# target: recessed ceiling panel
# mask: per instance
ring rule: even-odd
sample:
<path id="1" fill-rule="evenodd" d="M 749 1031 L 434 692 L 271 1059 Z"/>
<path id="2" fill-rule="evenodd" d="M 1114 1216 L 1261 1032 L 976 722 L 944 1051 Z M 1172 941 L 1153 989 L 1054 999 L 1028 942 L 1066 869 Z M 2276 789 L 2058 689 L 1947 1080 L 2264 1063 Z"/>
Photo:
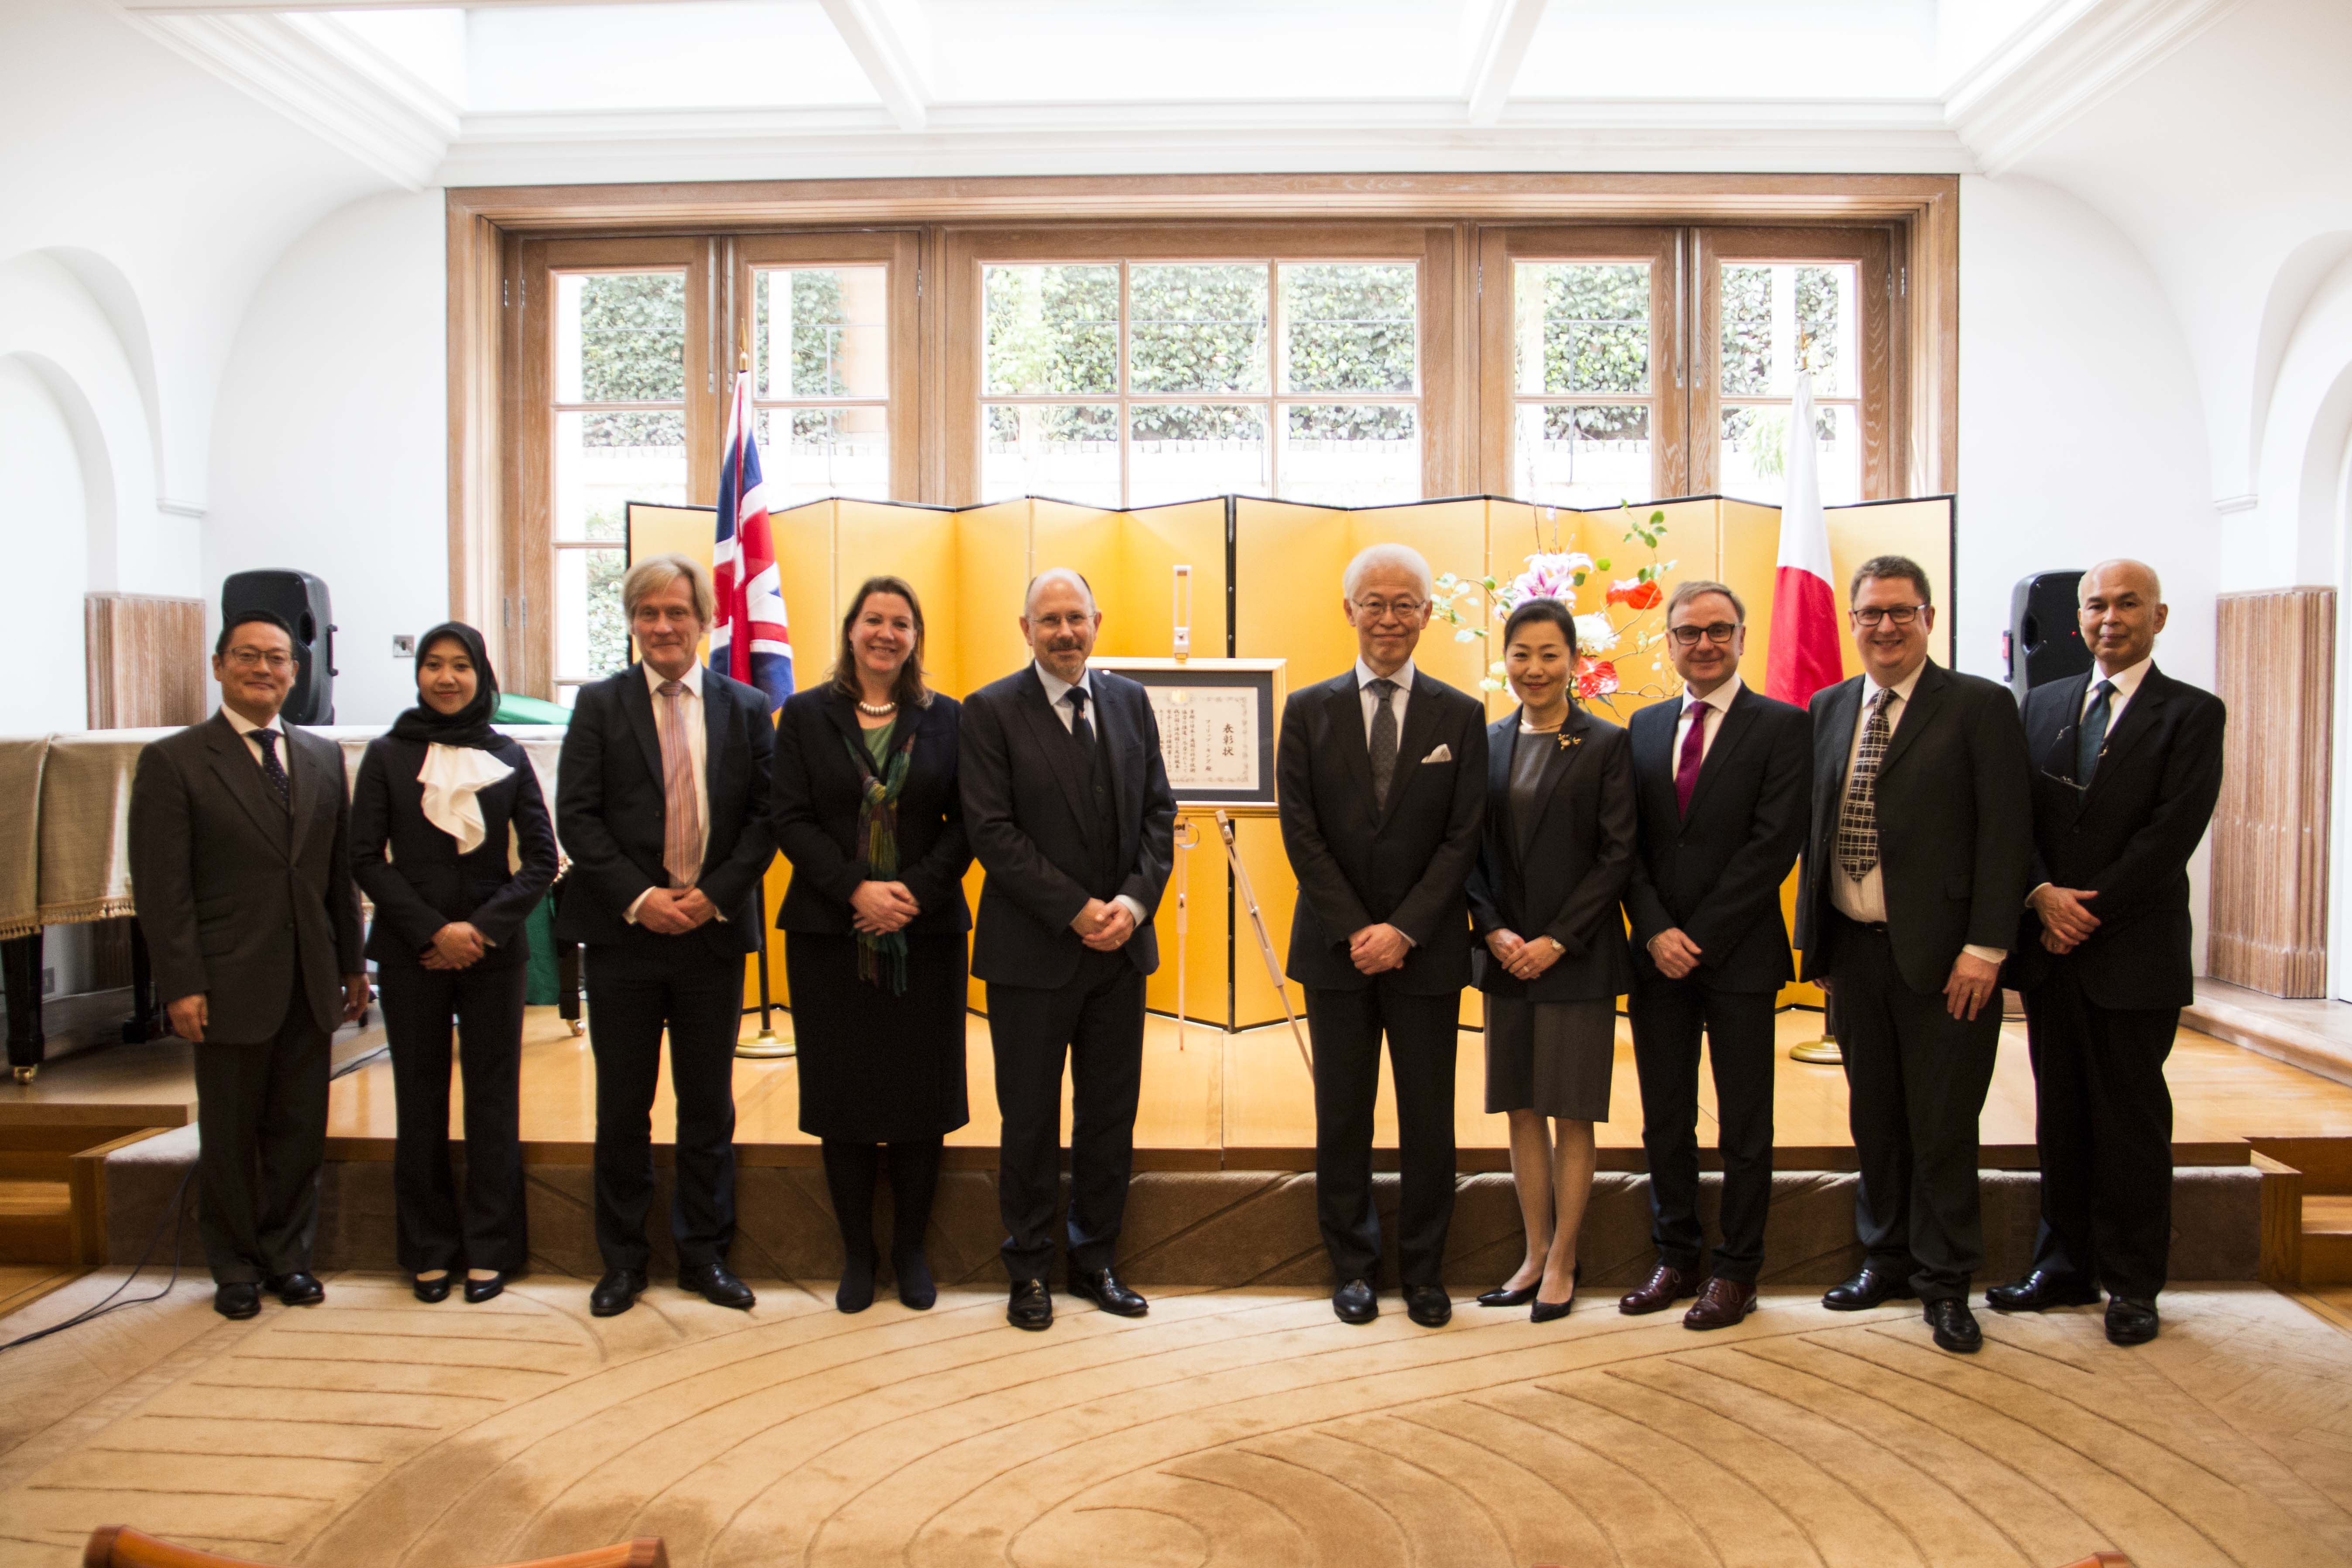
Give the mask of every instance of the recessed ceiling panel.
<path id="1" fill-rule="evenodd" d="M 467 109 L 477 111 L 583 110 L 873 104 L 878 100 L 866 76 L 815 0 L 784 0 L 781 3 L 708 3 L 478 8 L 467 13 Z"/>

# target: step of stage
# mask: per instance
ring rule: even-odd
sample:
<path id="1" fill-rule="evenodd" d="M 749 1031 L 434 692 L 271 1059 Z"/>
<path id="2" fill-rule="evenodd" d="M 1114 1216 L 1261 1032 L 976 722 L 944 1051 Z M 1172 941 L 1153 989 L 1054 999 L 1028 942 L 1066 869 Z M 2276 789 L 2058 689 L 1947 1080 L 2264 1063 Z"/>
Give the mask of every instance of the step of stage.
<path id="1" fill-rule="evenodd" d="M 2300 1281 L 2305 1287 L 2352 1284 L 2352 1194 L 2306 1194 L 2302 1203 L 2302 1243 Z"/>
<path id="2" fill-rule="evenodd" d="M 1144 1171 L 1133 1176 L 1120 1248 L 1121 1272 L 1140 1286 L 1321 1286 L 1329 1274 L 1315 1218 L 1313 1173 L 1296 1171 Z M 837 1278 L 842 1256 L 821 1170 L 747 1164 L 739 1169 L 734 1268 L 746 1277 L 816 1280 Z M 2240 1164 L 2181 1168 L 2175 1181 L 2172 1276 L 2182 1280 L 2252 1280 L 2261 1278 L 2264 1172 Z M 1780 1288 L 1823 1287 L 1849 1276 L 1861 1262 L 1853 1237 L 1856 1176 L 1845 1172 L 1782 1171 L 1776 1174 L 1762 1283 Z M 193 1125 L 116 1151 L 106 1159 L 109 1252 L 115 1262 L 133 1261 L 153 1242 L 157 1264 L 169 1266 L 169 1204 L 197 1149 Z M 321 1269 L 396 1269 L 391 1164 L 380 1160 L 331 1160 L 324 1172 L 315 1265 Z M 995 1284 L 1003 1279 L 994 1170 L 953 1167 L 943 1173 L 928 1248 L 941 1283 Z M 531 1163 L 526 1166 L 533 1269 L 592 1279 L 603 1271 L 593 1237 L 593 1173 L 585 1163 Z M 1481 1172 L 1460 1177 L 1447 1262 L 1450 1281 L 1482 1286 L 1507 1277 L 1524 1250 L 1517 1203 L 1507 1173 Z M 1597 1177 L 1581 1247 L 1588 1284 L 1621 1289 L 1643 1279 L 1653 1261 L 1647 1176 L 1616 1171 Z M 2037 1173 L 1990 1169 L 1982 1173 L 1988 1284 L 2024 1272 L 2039 1214 Z M 666 1225 L 671 1173 L 657 1169 L 653 1273 L 675 1268 Z M 1376 1175 L 1375 1199 L 1392 1238 L 1397 1177 Z M 890 1226 L 887 1187 L 877 1203 L 877 1231 L 887 1258 Z M 1703 1177 L 1702 1213 L 1712 1223 L 1720 1177 Z M 183 1225 L 182 1258 L 198 1260 L 193 1224 Z"/>
<path id="3" fill-rule="evenodd" d="M 11 1179 L 0 1176 L 0 1264 L 53 1264 L 72 1261 L 74 1231 L 70 1185 L 66 1180 Z"/>

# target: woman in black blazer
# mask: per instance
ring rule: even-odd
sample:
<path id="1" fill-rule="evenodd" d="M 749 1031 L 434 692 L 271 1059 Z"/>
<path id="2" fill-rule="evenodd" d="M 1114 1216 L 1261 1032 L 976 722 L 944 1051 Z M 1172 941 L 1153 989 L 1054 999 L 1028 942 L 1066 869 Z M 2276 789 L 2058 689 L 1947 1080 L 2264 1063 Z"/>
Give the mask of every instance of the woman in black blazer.
<path id="1" fill-rule="evenodd" d="M 478 631 L 448 622 L 421 637 L 415 665 L 420 702 L 365 749 L 357 775 L 350 823 L 355 878 L 375 907 L 365 955 L 375 962 L 391 1050 L 397 1120 L 394 1167 L 398 1256 L 420 1300 L 439 1301 L 449 1294 L 453 1269 L 465 1266 L 467 1300 L 486 1301 L 501 1291 L 505 1276 L 528 1266 L 518 1121 L 520 1055 L 529 942 L 522 924 L 553 880 L 559 860 L 551 819 L 531 765 L 520 745 L 489 728 L 499 691 Z M 448 1142 L 453 1021 L 461 1036 L 467 1169 L 462 1199 L 452 1176 Z"/>
<path id="2" fill-rule="evenodd" d="M 892 1260 L 900 1301 L 922 1310 L 937 1298 L 924 1247 L 945 1135 L 968 1121 L 965 1075 L 968 909 L 961 880 L 972 858 L 963 826 L 958 779 L 959 704 L 923 685 L 923 616 L 914 589 L 900 578 L 883 575 L 862 584 L 845 619 L 836 665 L 826 685 L 793 695 L 782 708 L 774 755 L 772 799 L 778 845 L 793 874 L 776 924 L 786 933 L 786 967 L 798 1047 L 801 1131 L 818 1136 L 845 1255 L 836 1306 L 853 1313 L 871 1304 L 877 1258 L 871 1216 L 885 1144 L 894 1206 Z"/>
<path id="3" fill-rule="evenodd" d="M 1483 1306 L 1531 1305 L 1538 1322 L 1566 1315 L 1574 1299 L 1578 1237 L 1595 1172 L 1594 1122 L 1607 1120 L 1615 1044 L 1615 998 L 1631 987 L 1633 965 L 1618 906 L 1633 865 L 1638 825 L 1627 731 L 1572 706 L 1577 634 L 1569 605 L 1546 597 L 1520 604 L 1506 622 L 1504 664 L 1521 708 L 1489 729 L 1489 789 L 1481 854 L 1468 887 L 1473 925 L 1484 945 L 1473 954 L 1475 982 L 1486 994 L 1486 1110 L 1509 1116 L 1511 1161 L 1527 1239 L 1527 1258 L 1503 1286 L 1478 1298 Z"/>

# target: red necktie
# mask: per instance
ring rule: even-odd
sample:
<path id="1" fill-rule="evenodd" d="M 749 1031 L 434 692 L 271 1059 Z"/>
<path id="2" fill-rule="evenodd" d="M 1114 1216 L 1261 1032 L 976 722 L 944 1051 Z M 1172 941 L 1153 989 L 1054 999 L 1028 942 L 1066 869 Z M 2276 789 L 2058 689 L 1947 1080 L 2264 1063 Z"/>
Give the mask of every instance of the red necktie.
<path id="1" fill-rule="evenodd" d="M 1699 775 L 1705 742 L 1706 703 L 1694 700 L 1688 704 L 1685 710 L 1690 716 L 1688 731 L 1680 749 L 1675 774 L 1675 784 L 1679 812 L 1685 816 Z"/>

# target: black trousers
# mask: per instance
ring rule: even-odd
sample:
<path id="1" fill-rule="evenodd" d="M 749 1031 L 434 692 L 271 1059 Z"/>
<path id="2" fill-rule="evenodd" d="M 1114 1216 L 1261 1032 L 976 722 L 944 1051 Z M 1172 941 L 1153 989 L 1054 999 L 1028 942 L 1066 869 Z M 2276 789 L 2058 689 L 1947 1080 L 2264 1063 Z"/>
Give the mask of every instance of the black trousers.
<path id="1" fill-rule="evenodd" d="M 519 1067 L 528 968 L 520 961 L 454 971 L 428 971 L 411 958 L 379 962 L 378 987 L 391 1053 L 398 1129 L 394 1163 L 398 1261 L 410 1273 L 467 1268 L 517 1272 L 528 1267 L 524 1179 L 519 1139 Z M 462 1195 L 452 1173 L 449 1135 L 454 1023 L 460 1045 L 453 1056 L 462 1077 L 466 1175 Z"/>
<path id="2" fill-rule="evenodd" d="M 1386 1035 L 1398 1115 L 1401 1181 L 1398 1234 L 1401 1281 L 1406 1286 L 1441 1283 L 1455 1183 L 1454 1093 L 1460 994 L 1416 994 L 1398 989 L 1392 974 L 1381 974 L 1361 990 L 1307 988 L 1307 1007 L 1315 1056 L 1318 1219 L 1336 1280 L 1376 1279 L 1381 1255 L 1381 1225 L 1372 1194 L 1371 1156 L 1381 1042 Z"/>
<path id="3" fill-rule="evenodd" d="M 1045 1279 L 1055 1254 L 1053 1223 L 1059 1198 L 1061 1081 L 1066 1051 L 1069 1066 L 1073 1108 L 1070 1139 L 1072 1190 L 1066 1228 L 1069 1268 L 1088 1272 L 1113 1266 L 1132 1166 L 1134 1121 L 1139 1100 L 1145 1012 L 1145 979 L 1125 953 L 1087 951 L 1070 984 L 1051 990 L 989 982 L 986 994 L 1002 1129 L 999 1186 L 1001 1217 L 1008 1236 L 1001 1249 L 1010 1279 Z"/>
<path id="4" fill-rule="evenodd" d="M 715 952 L 698 933 L 671 935 L 633 931 L 627 942 L 587 946 L 584 963 L 591 1042 L 596 1063 L 595 1226 L 599 1249 L 608 1268 L 645 1271 L 650 1257 L 646 1229 L 655 1187 L 650 1130 L 665 1026 L 668 1031 L 671 1080 L 676 1104 L 676 1154 L 672 1228 L 681 1269 L 725 1261 L 735 1232 L 732 1071 L 742 1012 L 743 963 L 740 955 Z"/>
<path id="5" fill-rule="evenodd" d="M 2152 1300 L 2167 1280 L 2170 1234 L 2172 1100 L 2163 1072 L 2178 1027 L 2179 1009 L 2108 1009 L 2090 1001 L 2070 967 L 2062 963 L 2049 981 L 2024 993 L 2029 1042 L 2035 1070 L 2042 1210 L 2033 1266 L 2075 1282 L 2104 1286 L 2114 1295 Z"/>
<path id="6" fill-rule="evenodd" d="M 1909 1279 L 1923 1300 L 1965 1297 L 1983 1258 L 1979 1178 L 1979 1121 L 1995 1065 L 2001 1016 L 1998 992 L 1972 1022 L 1952 1019 L 1942 994 L 1923 994 L 1908 987 L 1896 967 L 1886 931 L 1833 916 L 1826 969 L 1835 985 L 1841 1044 L 1849 1090 L 1849 1118 L 1860 1170 L 1855 1224 L 1871 1268 Z"/>
<path id="7" fill-rule="evenodd" d="M 217 1283 L 252 1283 L 310 1268 L 319 1210 L 318 1184 L 323 1163 L 331 1062 L 328 1032 L 319 1026 L 312 1014 L 298 964 L 285 1016 L 274 1037 L 257 1042 L 207 1041 L 194 1047 L 200 1140 L 199 1227 L 210 1271 Z"/>
<path id="8" fill-rule="evenodd" d="M 1721 991 L 1696 975 L 1636 985 L 1628 1002 L 1643 1112 L 1643 1138 L 1649 1170 L 1654 1242 L 1660 1263 L 1690 1274 L 1700 1269 L 1704 1238 L 1697 1208 L 1700 1176 L 1696 1132 L 1702 1033 L 1715 1084 L 1723 1177 L 1719 1243 L 1714 1256 L 1713 1273 L 1751 1286 L 1759 1275 L 1772 1182 L 1774 1067 L 1776 1056 L 1774 993 Z"/>

